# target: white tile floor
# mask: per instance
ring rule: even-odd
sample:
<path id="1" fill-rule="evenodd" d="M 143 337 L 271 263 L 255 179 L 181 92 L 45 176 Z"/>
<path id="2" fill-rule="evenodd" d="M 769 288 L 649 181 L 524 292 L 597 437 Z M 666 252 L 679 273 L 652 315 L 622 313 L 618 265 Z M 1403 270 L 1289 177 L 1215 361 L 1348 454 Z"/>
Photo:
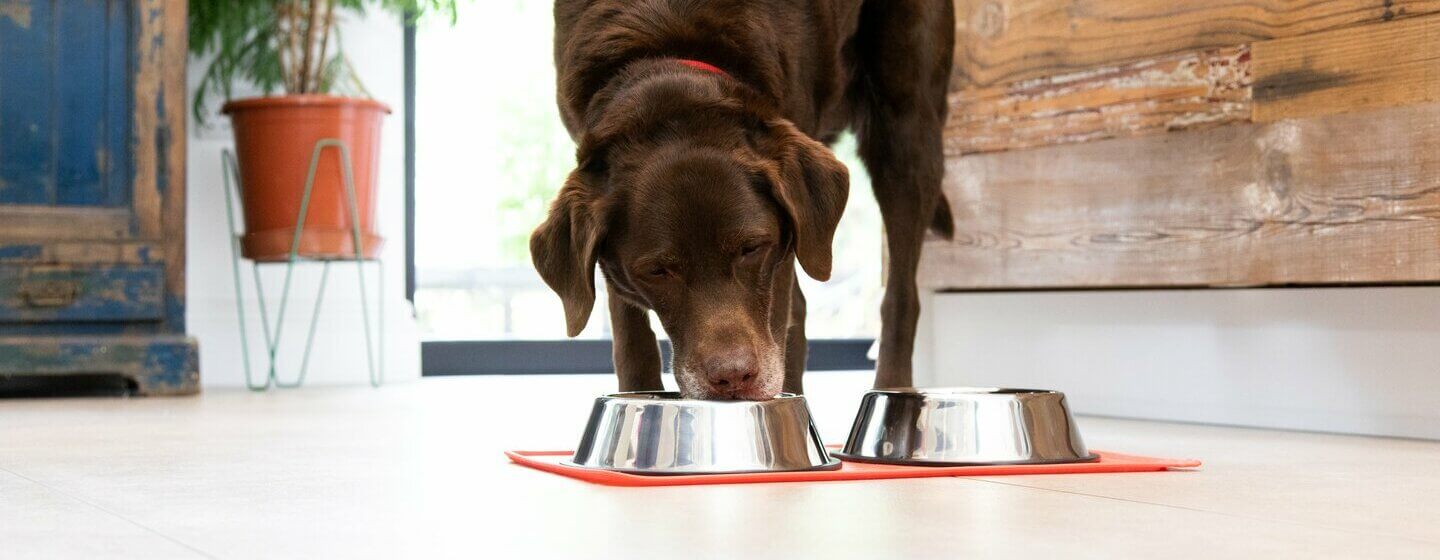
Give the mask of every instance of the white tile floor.
<path id="1" fill-rule="evenodd" d="M 501 449 L 571 448 L 594 395 L 612 388 L 613 380 L 600 376 L 437 378 L 383 389 L 310 389 L 267 394 L 215 391 L 194 399 L 0 401 L 0 558 L 126 557 L 309 558 L 321 557 L 642 558 L 742 558 L 1165 557 L 1440 557 L 1440 443 L 1081 418 L 1081 426 L 1091 447 L 1144 454 L 1200 457 L 1207 465 L 1199 471 L 1143 474 L 994 477 L 636 489 L 595 486 L 507 464 Z M 819 373 L 807 379 L 812 407 L 827 439 L 842 440 L 868 376 L 851 373 Z"/>

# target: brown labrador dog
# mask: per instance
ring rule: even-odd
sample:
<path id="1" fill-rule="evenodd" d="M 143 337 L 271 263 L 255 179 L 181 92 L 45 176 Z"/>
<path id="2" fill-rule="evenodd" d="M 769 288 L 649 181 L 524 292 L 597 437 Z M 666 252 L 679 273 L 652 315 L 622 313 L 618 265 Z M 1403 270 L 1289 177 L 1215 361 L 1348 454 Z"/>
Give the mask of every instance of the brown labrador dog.
<path id="1" fill-rule="evenodd" d="M 952 236 L 951 213 L 940 191 L 943 168 L 941 137 L 953 50 L 952 0 L 560 0 L 555 5 L 558 100 L 563 121 L 578 143 L 577 164 L 530 242 L 534 264 L 544 280 L 562 298 L 570 337 L 584 329 L 594 304 L 596 266 L 605 274 L 614 340 L 614 362 L 622 391 L 661 389 L 661 357 L 646 312 L 654 311 L 674 344 L 673 369 L 682 393 L 690 398 L 762 400 L 784 391 L 799 393 L 806 359 L 805 301 L 796 281 L 795 262 L 811 277 L 825 281 L 831 274 L 832 238 L 848 197 L 848 172 L 827 147 L 847 127 L 854 130 L 883 215 L 889 258 L 876 387 L 910 386 L 911 358 L 919 310 L 916 269 L 926 228 Z"/>

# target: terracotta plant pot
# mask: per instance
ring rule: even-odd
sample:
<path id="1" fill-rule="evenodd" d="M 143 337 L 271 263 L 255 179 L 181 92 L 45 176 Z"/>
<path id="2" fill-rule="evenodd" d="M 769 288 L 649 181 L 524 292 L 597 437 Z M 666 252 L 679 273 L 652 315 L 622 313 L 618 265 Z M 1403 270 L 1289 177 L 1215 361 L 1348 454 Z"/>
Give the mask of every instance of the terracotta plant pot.
<path id="1" fill-rule="evenodd" d="M 376 233 L 375 199 L 381 124 L 390 107 L 374 100 L 320 95 L 294 95 L 237 100 L 226 103 L 221 111 L 231 117 L 236 143 L 245 225 L 241 246 L 244 257 L 259 261 L 284 261 L 289 255 L 300 211 L 308 167 L 317 141 L 328 138 L 339 139 L 349 146 L 360 226 L 363 257 L 372 258 L 378 254 L 384 240 Z M 355 252 L 339 149 L 326 148 L 321 155 L 297 255 L 306 258 L 352 258 Z"/>

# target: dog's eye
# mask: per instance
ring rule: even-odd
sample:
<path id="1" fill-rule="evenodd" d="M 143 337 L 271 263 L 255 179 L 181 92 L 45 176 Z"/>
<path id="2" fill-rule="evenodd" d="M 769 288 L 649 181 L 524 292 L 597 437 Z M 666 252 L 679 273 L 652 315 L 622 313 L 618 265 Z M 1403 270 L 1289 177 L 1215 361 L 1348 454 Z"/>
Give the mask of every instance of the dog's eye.
<path id="1" fill-rule="evenodd" d="M 661 280 L 669 278 L 674 274 L 669 268 L 662 265 L 651 266 L 647 271 L 646 275 L 653 280 Z"/>
<path id="2" fill-rule="evenodd" d="M 759 254 L 768 244 L 761 242 L 753 243 L 743 246 L 740 252 L 740 257 L 750 257 Z"/>

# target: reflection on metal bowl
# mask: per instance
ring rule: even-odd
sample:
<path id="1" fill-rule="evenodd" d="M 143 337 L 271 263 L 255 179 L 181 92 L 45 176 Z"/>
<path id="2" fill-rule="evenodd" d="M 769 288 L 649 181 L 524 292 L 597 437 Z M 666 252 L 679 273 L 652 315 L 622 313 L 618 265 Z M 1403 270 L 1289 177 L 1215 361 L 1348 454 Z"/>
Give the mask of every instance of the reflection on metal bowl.
<path id="1" fill-rule="evenodd" d="M 705 474 L 836 469 L 841 464 L 828 454 L 814 426 L 804 397 L 787 394 L 765 401 L 711 401 L 683 399 L 676 392 L 634 392 L 603 396 L 596 400 L 584 434 L 571 463 L 577 466 L 641 474 Z"/>
<path id="2" fill-rule="evenodd" d="M 848 439 L 842 451 L 833 455 L 852 461 L 920 465 L 1036 464 L 1078 462 L 1096 460 L 1084 444 L 1062 393 L 1042 390 L 986 388 L 947 388 L 943 389 L 908 389 L 871 391 L 865 395 Z"/>

